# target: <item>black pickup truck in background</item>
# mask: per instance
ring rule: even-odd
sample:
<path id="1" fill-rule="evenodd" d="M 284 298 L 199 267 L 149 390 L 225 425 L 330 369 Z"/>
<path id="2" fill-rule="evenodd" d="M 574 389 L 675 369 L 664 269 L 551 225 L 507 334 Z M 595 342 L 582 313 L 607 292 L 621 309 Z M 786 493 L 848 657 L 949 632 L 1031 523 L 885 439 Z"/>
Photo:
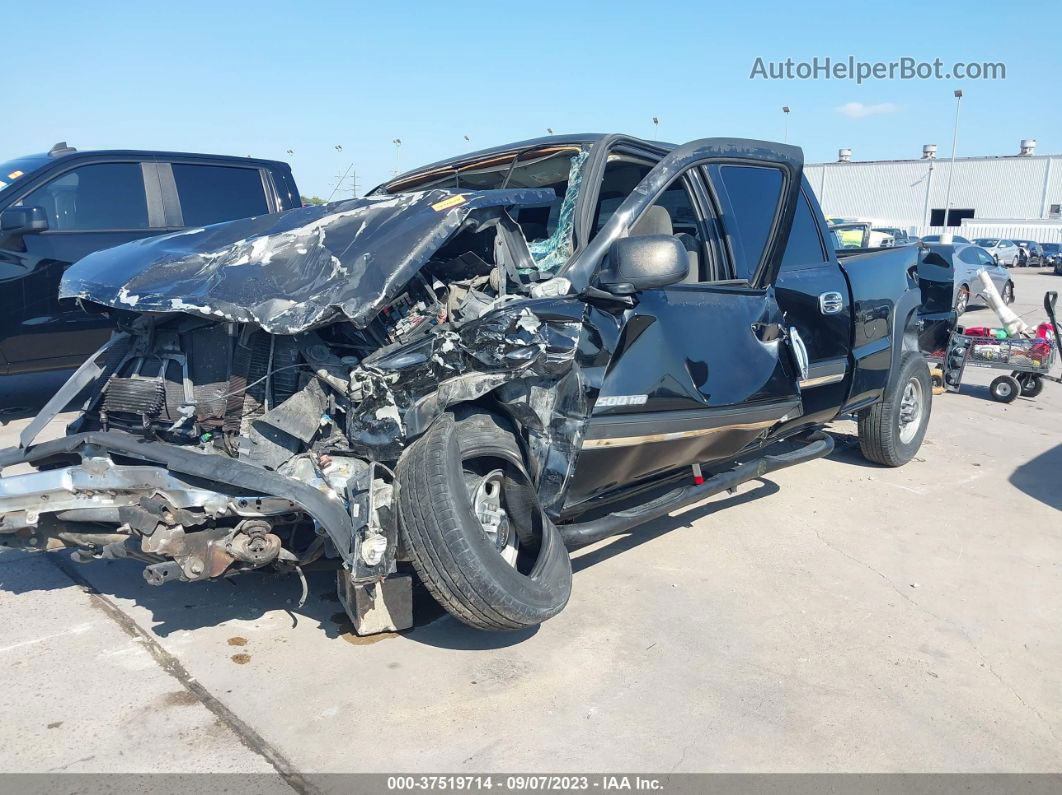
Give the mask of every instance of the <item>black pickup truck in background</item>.
<path id="1" fill-rule="evenodd" d="M 952 272 L 925 261 L 920 246 L 903 246 L 838 258 L 796 146 L 717 137 L 674 146 L 617 135 L 581 135 L 524 141 L 438 163 L 395 178 L 363 198 L 228 223 L 110 249 L 84 258 L 64 276 L 60 294 L 100 306 L 114 317 L 121 331 L 74 375 L 22 434 L 19 447 L 0 451 L 0 467 L 35 463 L 40 471 L 0 478 L 0 543 L 42 545 L 50 535 L 78 548 L 79 559 L 130 557 L 144 561 L 148 583 L 206 580 L 266 567 L 293 573 L 323 557 L 337 563 L 339 594 L 359 633 L 409 627 L 411 569 L 450 613 L 474 627 L 498 630 L 534 626 L 559 612 L 568 600 L 573 576 L 567 549 L 601 540 L 775 470 L 830 454 L 834 443 L 822 426 L 838 418 L 856 418 L 861 451 L 871 462 L 898 467 L 917 454 L 930 418 L 932 390 L 924 352 L 938 350 L 954 324 Z M 91 396 L 64 438 L 36 443 L 37 434 L 74 395 L 88 388 Z"/>
<path id="2" fill-rule="evenodd" d="M 75 301 L 58 299 L 60 277 L 73 262 L 93 252 L 154 235 L 290 209 L 302 204 L 288 164 L 280 162 L 241 157 L 150 151 L 77 151 L 61 142 L 47 153 L 22 157 L 0 164 L 0 375 L 76 367 L 108 338 L 114 325 L 99 313 L 85 312 Z"/>

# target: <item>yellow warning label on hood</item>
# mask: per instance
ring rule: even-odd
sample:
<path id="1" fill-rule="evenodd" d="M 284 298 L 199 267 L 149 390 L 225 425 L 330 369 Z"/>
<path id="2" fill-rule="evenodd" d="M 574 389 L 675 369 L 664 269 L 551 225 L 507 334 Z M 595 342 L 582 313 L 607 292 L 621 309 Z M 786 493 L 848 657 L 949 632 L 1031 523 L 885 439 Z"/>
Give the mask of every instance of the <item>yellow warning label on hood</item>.
<path id="1" fill-rule="evenodd" d="M 462 195 L 456 195 L 436 203 L 432 205 L 432 209 L 436 211 L 443 211 L 462 204 L 466 201 L 465 197 Z"/>

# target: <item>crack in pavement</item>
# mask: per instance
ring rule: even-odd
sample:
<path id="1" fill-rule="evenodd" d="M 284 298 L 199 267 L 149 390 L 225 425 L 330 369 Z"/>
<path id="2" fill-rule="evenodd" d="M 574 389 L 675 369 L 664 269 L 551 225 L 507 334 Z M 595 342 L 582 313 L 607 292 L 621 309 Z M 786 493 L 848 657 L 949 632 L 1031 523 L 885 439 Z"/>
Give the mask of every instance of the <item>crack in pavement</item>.
<path id="1" fill-rule="evenodd" d="M 1060 740 L 1052 723 L 1033 705 L 1027 702 L 1013 686 L 998 673 L 967 631 L 954 619 L 940 615 L 916 601 L 890 578 L 885 574 L 868 563 L 854 556 L 823 538 L 819 530 L 815 529 L 815 535 L 822 544 L 851 561 L 869 570 L 885 581 L 888 586 L 914 607 L 929 616 L 954 628 L 967 643 L 980 660 L 982 666 L 994 676 L 1014 697 L 1023 707 L 1037 717 L 1056 741 Z"/>
<path id="2" fill-rule="evenodd" d="M 69 561 L 47 553 L 44 557 L 66 576 L 92 600 L 93 604 L 116 623 L 120 629 L 133 639 L 140 642 L 162 669 L 174 678 L 225 725 L 229 728 L 244 746 L 267 761 L 287 785 L 301 795 L 319 795 L 320 790 L 308 781 L 281 752 L 272 746 L 255 730 L 233 712 L 187 671 L 181 662 L 113 602 L 101 593 L 76 570 Z"/>

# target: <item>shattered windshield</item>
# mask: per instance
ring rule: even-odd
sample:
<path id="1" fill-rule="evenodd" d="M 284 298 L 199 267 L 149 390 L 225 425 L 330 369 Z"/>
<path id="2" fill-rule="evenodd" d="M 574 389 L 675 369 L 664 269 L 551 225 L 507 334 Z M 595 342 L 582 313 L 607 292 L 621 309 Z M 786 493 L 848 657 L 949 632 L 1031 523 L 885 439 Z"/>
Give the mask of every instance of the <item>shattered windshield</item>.
<path id="1" fill-rule="evenodd" d="M 387 187 L 390 193 L 401 193 L 439 188 L 457 190 L 488 190 L 506 188 L 535 188 L 552 190 L 556 199 L 540 206 L 521 207 L 511 212 L 521 228 L 538 271 L 544 273 L 553 272 L 567 261 L 574 251 L 573 231 L 575 207 L 589 150 L 578 146 L 555 146 L 514 153 L 507 153 L 471 163 L 459 164 L 449 169 L 411 178 Z"/>

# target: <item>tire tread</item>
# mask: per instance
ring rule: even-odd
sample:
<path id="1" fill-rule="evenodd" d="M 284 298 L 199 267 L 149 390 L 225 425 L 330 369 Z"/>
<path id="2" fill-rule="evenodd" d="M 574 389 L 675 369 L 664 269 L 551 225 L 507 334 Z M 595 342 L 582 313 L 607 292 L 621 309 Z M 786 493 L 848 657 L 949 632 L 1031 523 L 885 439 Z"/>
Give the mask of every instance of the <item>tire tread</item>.
<path id="1" fill-rule="evenodd" d="M 464 449 L 500 449 L 520 457 L 520 449 L 514 437 L 492 415 L 477 413 L 456 421 L 446 414 L 406 451 L 398 465 L 399 495 L 399 522 L 414 568 L 430 593 L 447 611 L 466 624 L 485 630 L 511 630 L 537 625 L 563 608 L 570 592 L 570 564 L 565 553 L 562 560 L 568 578 L 561 577 L 563 588 L 556 603 L 544 610 L 518 599 L 481 568 L 476 552 L 469 544 L 455 501 L 459 496 L 450 493 L 449 469 L 458 463 L 450 460 L 449 434 L 457 434 Z"/>

